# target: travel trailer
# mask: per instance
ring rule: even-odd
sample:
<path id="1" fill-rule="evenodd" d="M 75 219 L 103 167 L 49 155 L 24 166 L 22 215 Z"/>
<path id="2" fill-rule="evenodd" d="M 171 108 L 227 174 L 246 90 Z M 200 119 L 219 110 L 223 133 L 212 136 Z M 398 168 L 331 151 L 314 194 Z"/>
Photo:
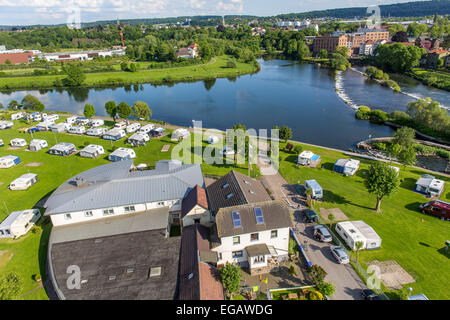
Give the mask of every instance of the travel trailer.
<path id="1" fill-rule="evenodd" d="M 146 144 L 146 142 L 150 141 L 150 139 L 148 135 L 143 133 L 135 133 L 129 138 L 128 139 L 128 143 L 129 143 L 133 146 L 141 146 Z"/>
<path id="2" fill-rule="evenodd" d="M 48 144 L 46 140 L 40 139 L 34 139 L 30 142 L 29 149 L 31 151 L 38 151 L 44 148 L 47 148 L 48 146 Z"/>
<path id="3" fill-rule="evenodd" d="M 306 180 L 305 183 L 305 188 L 307 189 L 311 189 L 312 191 L 312 198 L 315 199 L 321 200 L 323 197 L 323 192 L 322 187 L 318 184 L 316 180 Z"/>
<path id="4" fill-rule="evenodd" d="M 351 250 L 356 250 L 356 242 L 363 242 L 361 249 L 376 249 L 381 247 L 382 240 L 374 230 L 374 229 L 362 221 L 344 221 L 336 224 L 335 229 L 340 236 L 346 243 Z"/>
<path id="5" fill-rule="evenodd" d="M 16 211 L 11 213 L 0 225 L 0 238 L 16 238 L 21 236 L 27 233 L 35 224 L 41 216 L 39 209 L 28 209 L 30 210 Z"/>
<path id="6" fill-rule="evenodd" d="M 120 140 L 121 139 L 126 136 L 126 134 L 124 130 L 115 128 L 113 129 L 112 129 L 103 134 L 103 139 L 107 140 L 116 141 Z"/>
<path id="7" fill-rule="evenodd" d="M 19 157 L 17 156 L 12 155 L 8 155 L 6 156 L 0 157 L 0 168 L 9 168 L 13 166 L 18 165 L 21 161 Z"/>
<path id="8" fill-rule="evenodd" d="M 129 125 L 126 128 L 126 132 L 129 133 L 133 133 L 139 130 L 141 126 L 141 124 L 139 123 L 133 123 Z"/>
<path id="9" fill-rule="evenodd" d="M 38 178 L 37 174 L 31 173 L 26 173 L 21 176 L 10 183 L 9 188 L 11 190 L 26 190 L 30 187 L 38 182 Z"/>
<path id="10" fill-rule="evenodd" d="M 102 119 L 92 119 L 90 123 L 91 126 L 94 127 L 99 127 L 103 125 L 104 125 L 104 120 Z"/>
<path id="11" fill-rule="evenodd" d="M 320 159 L 320 156 L 313 153 L 314 152 L 308 151 L 304 151 L 298 156 L 297 163 L 299 165 L 308 166 L 312 166 L 317 165 Z"/>
<path id="12" fill-rule="evenodd" d="M 105 152 L 104 148 L 102 146 L 93 144 L 90 144 L 81 150 L 80 153 L 79 153 L 81 157 L 93 158 L 97 158 L 100 155 L 104 154 Z"/>
<path id="13" fill-rule="evenodd" d="M 126 148 L 118 148 L 112 153 L 108 156 L 108 159 L 113 162 L 132 159 L 136 157 L 134 150 Z"/>
<path id="14" fill-rule="evenodd" d="M 86 134 L 90 136 L 101 136 L 105 133 L 107 129 L 104 127 L 92 127 L 87 130 Z"/>
<path id="15" fill-rule="evenodd" d="M 51 148 L 48 150 L 49 154 L 61 156 L 68 156 L 75 152 L 76 150 L 75 144 L 62 142 L 55 145 Z"/>
<path id="16" fill-rule="evenodd" d="M 146 125 L 141 127 L 138 131 L 140 133 L 142 133 L 149 134 L 150 132 L 154 127 L 154 125 L 152 124 L 148 124 Z"/>
<path id="17" fill-rule="evenodd" d="M 84 126 L 74 126 L 70 128 L 69 127 L 68 133 L 75 134 L 82 134 L 86 133 L 86 130 Z"/>
<path id="18" fill-rule="evenodd" d="M 23 147 L 27 145 L 27 143 L 25 139 L 19 138 L 15 138 L 10 141 L 10 145 L 13 147 Z"/>
<path id="19" fill-rule="evenodd" d="M 430 197 L 439 197 L 442 193 L 444 189 L 444 181 L 436 179 L 435 178 L 434 176 L 427 174 L 423 174 L 422 177 L 417 180 L 415 187 L 415 191 Z"/>

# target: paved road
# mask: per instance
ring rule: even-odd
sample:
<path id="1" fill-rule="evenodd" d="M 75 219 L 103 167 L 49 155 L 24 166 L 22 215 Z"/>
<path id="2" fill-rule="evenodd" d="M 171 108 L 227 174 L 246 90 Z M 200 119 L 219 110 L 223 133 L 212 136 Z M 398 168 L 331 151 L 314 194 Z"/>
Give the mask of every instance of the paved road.
<path id="1" fill-rule="evenodd" d="M 307 241 L 307 254 L 312 263 L 319 265 L 327 272 L 326 281 L 330 281 L 335 285 L 336 289 L 335 294 L 329 299 L 334 300 L 361 300 L 360 291 L 367 288 L 364 283 L 350 265 L 341 265 L 336 262 L 329 249 L 330 244 L 319 242 L 313 239 L 312 224 L 306 224 L 303 220 L 301 210 L 306 208 L 305 204 L 296 192 L 294 187 L 288 184 L 284 178 L 277 172 L 274 174 L 273 168 L 267 168 L 270 166 L 267 157 L 260 154 L 258 158 L 258 164 L 261 170 L 262 176 L 261 180 L 267 189 L 271 190 L 273 199 L 281 199 L 286 201 L 288 205 L 295 209 L 293 222 L 297 237 L 302 242 Z"/>

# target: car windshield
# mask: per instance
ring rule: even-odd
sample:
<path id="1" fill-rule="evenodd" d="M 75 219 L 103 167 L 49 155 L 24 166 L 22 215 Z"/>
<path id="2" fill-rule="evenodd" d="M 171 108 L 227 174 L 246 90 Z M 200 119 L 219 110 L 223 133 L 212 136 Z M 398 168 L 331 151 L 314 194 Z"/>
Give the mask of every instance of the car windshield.
<path id="1" fill-rule="evenodd" d="M 320 228 L 320 232 L 322 233 L 325 238 L 331 237 L 331 236 L 327 229 L 325 228 Z"/>

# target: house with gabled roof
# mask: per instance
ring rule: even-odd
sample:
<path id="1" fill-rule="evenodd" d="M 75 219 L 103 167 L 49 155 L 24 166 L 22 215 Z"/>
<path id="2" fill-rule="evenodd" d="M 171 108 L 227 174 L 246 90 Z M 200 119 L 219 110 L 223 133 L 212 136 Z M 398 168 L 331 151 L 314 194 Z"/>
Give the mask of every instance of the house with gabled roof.
<path id="1" fill-rule="evenodd" d="M 227 262 L 232 263 L 238 263 L 241 267 L 248 268 L 250 274 L 257 274 L 269 272 L 274 265 L 278 262 L 287 259 L 289 246 L 289 232 L 291 225 L 290 210 L 283 201 L 266 201 L 229 207 L 219 209 L 216 215 L 216 223 L 215 228 L 216 232 L 212 236 L 211 241 L 214 245 L 212 251 L 217 252 L 218 256 L 217 267 L 224 266 Z"/>
<path id="2" fill-rule="evenodd" d="M 210 209 L 214 216 L 220 208 L 224 208 L 233 206 L 273 200 L 271 198 L 262 184 L 259 180 L 250 177 L 233 170 L 228 173 L 207 187 L 208 200 Z"/>
<path id="3" fill-rule="evenodd" d="M 205 189 L 197 185 L 192 189 L 182 201 L 181 214 L 181 226 L 186 227 L 198 223 L 207 226 L 211 226 L 214 222 L 209 209 L 206 193 Z M 175 219 L 174 223 L 177 221 Z"/>

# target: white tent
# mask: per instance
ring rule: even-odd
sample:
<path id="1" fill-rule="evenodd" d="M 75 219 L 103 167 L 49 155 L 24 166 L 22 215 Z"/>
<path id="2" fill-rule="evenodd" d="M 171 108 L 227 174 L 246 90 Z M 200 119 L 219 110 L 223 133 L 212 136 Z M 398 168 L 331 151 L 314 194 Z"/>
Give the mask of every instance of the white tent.
<path id="1" fill-rule="evenodd" d="M 180 139 L 184 139 L 191 135 L 190 134 L 189 130 L 188 130 L 184 128 L 180 128 L 175 130 L 174 130 L 172 134 L 171 139 L 173 141 L 179 141 Z"/>

